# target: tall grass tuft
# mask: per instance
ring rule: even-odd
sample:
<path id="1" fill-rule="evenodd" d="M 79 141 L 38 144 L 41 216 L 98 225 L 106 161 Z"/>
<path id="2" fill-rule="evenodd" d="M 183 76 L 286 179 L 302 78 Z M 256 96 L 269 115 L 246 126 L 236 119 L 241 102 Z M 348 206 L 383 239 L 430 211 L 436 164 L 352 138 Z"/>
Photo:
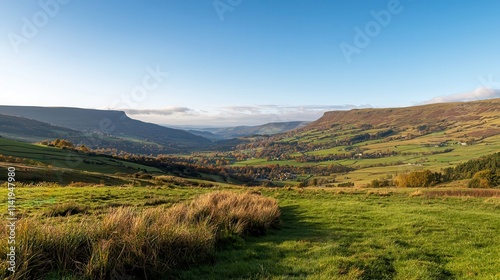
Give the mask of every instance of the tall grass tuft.
<path id="1" fill-rule="evenodd" d="M 45 215 L 49 217 L 66 216 L 74 215 L 76 214 L 83 213 L 89 209 L 85 206 L 77 203 L 69 202 L 68 202 L 60 204 L 56 204 L 50 207 L 45 213 Z"/>
<path id="2" fill-rule="evenodd" d="M 209 193 L 201 196 L 196 200 L 192 201 L 189 208 L 190 212 L 187 218 L 192 220 L 209 219 L 213 225 L 217 225 L 218 232 L 225 231 L 239 235 L 257 235 L 264 234 L 268 228 L 277 226 L 279 221 L 280 213 L 279 208 L 275 200 L 262 197 L 256 194 L 249 193 L 235 195 L 229 192 L 218 192 L 214 193 Z"/>
<path id="3" fill-rule="evenodd" d="M 431 190 L 424 192 L 425 196 L 430 198 L 439 197 L 444 197 L 448 196 L 453 197 L 500 197 L 500 189 L 452 189 L 450 190 Z"/>
<path id="4" fill-rule="evenodd" d="M 276 200 L 253 194 L 240 194 L 228 192 L 216 192 L 199 196 L 189 203 L 180 203 L 167 208 L 163 205 L 152 208 L 141 209 L 130 207 L 110 208 L 102 219 L 88 216 L 79 222 L 50 224 L 53 220 L 62 221 L 53 218 L 42 220 L 31 218 L 23 218 L 18 222 L 16 239 L 17 253 L 17 270 L 13 276 L 6 272 L 6 263 L 0 264 L 0 279 L 40 279 L 50 273 L 72 274 L 89 279 L 125 279 L 130 276 L 142 279 L 153 279 L 172 270 L 213 259 L 216 244 L 229 235 L 255 235 L 264 234 L 268 228 L 279 225 L 280 212 Z M 6 254 L 6 248 L 0 246 L 0 254 Z M 2 236 L 6 236 L 5 229 L 1 229 Z"/>

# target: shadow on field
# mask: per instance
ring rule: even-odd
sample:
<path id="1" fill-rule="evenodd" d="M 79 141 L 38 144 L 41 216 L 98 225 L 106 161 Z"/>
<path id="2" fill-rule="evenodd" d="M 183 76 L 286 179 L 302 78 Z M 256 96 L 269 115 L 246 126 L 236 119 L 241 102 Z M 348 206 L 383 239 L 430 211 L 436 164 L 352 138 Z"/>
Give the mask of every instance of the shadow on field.
<path id="1" fill-rule="evenodd" d="M 310 268 L 314 265 L 309 265 L 305 262 L 316 262 L 316 259 L 307 257 L 310 253 L 310 246 L 321 246 L 330 242 L 339 244 L 337 252 L 333 253 L 341 255 L 349 254 L 348 249 L 352 243 L 362 238 L 362 234 L 339 228 L 333 231 L 326 229 L 322 223 L 314 221 L 314 217 L 310 217 L 298 206 L 293 205 L 280 207 L 282 214 L 281 218 L 282 222 L 280 228 L 268 231 L 265 236 L 255 237 L 246 237 L 232 246 L 226 247 L 219 251 L 213 264 L 192 267 L 185 271 L 181 271 L 167 280 L 176 278 L 185 279 L 228 279 L 263 279 L 275 277 L 282 278 L 304 278 L 310 276 L 312 272 Z M 295 259 L 301 264 L 287 263 L 291 259 Z"/>
<path id="2" fill-rule="evenodd" d="M 393 279 L 397 276 L 404 276 L 400 279 L 415 277 L 411 279 L 446 279 L 451 280 L 456 278 L 446 267 L 449 256 L 438 254 L 416 243 L 411 244 L 404 241 L 404 237 L 388 232 L 379 239 L 373 231 L 379 224 L 362 213 L 352 212 L 345 216 L 336 216 L 331 218 L 337 221 L 326 222 L 316 215 L 297 206 L 286 206 L 281 208 L 284 224 L 281 231 L 277 232 L 277 238 L 272 240 L 277 243 L 269 245 L 271 251 L 275 246 L 286 256 L 309 256 L 301 259 L 312 264 L 301 265 L 301 267 L 320 267 L 315 263 L 321 259 L 328 262 L 329 270 L 321 271 L 304 271 L 300 274 L 282 273 L 274 273 L 270 270 L 267 276 L 308 277 L 313 273 L 326 274 L 334 278 L 343 277 L 350 279 Z M 310 246 L 291 247 L 280 248 L 278 244 L 284 244 L 289 241 L 304 242 Z M 276 271 L 294 271 L 295 267 L 285 266 L 277 260 L 282 266 Z M 305 247 L 304 253 L 299 250 Z"/>
<path id="3" fill-rule="evenodd" d="M 315 245 L 321 252 L 316 253 L 321 258 L 330 260 L 328 272 L 324 271 L 319 273 L 327 274 L 333 277 L 345 276 L 349 279 L 390 279 L 394 278 L 396 271 L 393 265 L 394 259 L 384 254 L 373 254 L 362 252 L 355 245 L 364 242 L 365 236 L 365 232 L 358 227 L 343 225 L 340 220 L 337 226 L 326 225 L 320 222 L 310 222 L 318 218 L 306 213 L 298 207 L 284 207 L 283 212 L 289 214 L 284 216 L 284 220 L 289 218 L 288 228 L 284 227 L 285 232 L 281 232 L 282 242 L 291 241 L 301 241 L 310 243 L 311 246 L 307 246 L 306 250 Z M 303 258 L 312 263 L 304 267 L 319 267 L 314 262 L 318 261 L 313 255 L 309 258 Z M 293 248 L 289 248 L 287 253 L 292 255 L 302 254 Z M 310 273 L 315 271 L 309 271 L 309 275 L 293 275 L 287 274 L 287 276 L 310 276 Z"/>
<path id="4" fill-rule="evenodd" d="M 370 229 L 359 227 L 358 223 L 367 217 L 360 216 L 356 217 L 353 224 L 341 220 L 327 224 L 321 214 L 315 216 L 310 212 L 297 205 L 288 205 L 280 208 L 282 212 L 282 224 L 279 230 L 269 230 L 265 236 L 255 237 L 247 237 L 231 246 L 224 248 L 218 252 L 214 263 L 190 268 L 177 274 L 173 277 L 164 279 L 233 279 L 304 279 L 310 277 L 319 277 L 327 279 L 393 279 L 400 273 L 413 279 L 456 279 L 445 267 L 447 262 L 446 257 L 431 253 L 415 244 L 410 244 L 395 237 L 392 244 L 378 244 L 370 233 Z M 410 270 L 401 268 L 401 264 L 409 266 Z M 420 271 L 420 275 L 412 275 L 416 271 Z M 398 272 L 395 266 L 399 261 Z M 343 219 L 337 216 L 331 219 Z"/>

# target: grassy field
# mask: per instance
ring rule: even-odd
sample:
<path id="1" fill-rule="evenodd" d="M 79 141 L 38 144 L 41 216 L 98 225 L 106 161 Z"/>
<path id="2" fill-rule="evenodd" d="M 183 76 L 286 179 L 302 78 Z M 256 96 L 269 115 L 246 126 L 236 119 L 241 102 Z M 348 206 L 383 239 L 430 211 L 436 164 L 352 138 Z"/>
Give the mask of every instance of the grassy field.
<path id="1" fill-rule="evenodd" d="M 281 229 L 268 231 L 266 236 L 237 238 L 219 249 L 210 263 L 189 266 L 174 270 L 157 279 L 378 279 L 500 279 L 500 264 L 497 260 L 500 253 L 500 190 L 476 190 L 441 188 L 429 189 L 368 189 L 348 188 L 344 189 L 298 188 L 254 189 L 277 201 L 282 213 Z M 221 188 L 202 188 L 169 186 L 145 187 L 106 187 L 102 186 L 62 187 L 54 185 L 18 188 L 17 195 L 21 216 L 64 225 L 65 220 L 104 216 L 111 209 L 122 206 L 147 209 L 188 201 L 200 194 L 216 191 Z M 61 205 L 66 203 L 77 204 L 85 210 L 69 216 L 55 217 L 46 213 L 53 213 Z M 223 188 L 235 192 L 248 192 L 247 188 L 233 187 Z M 1 188 L 0 195 L 6 197 L 6 188 Z"/>
<path id="2" fill-rule="evenodd" d="M 57 148 L 31 144 L 0 138 L 0 154 L 6 156 L 20 157 L 33 160 L 56 167 L 65 168 L 110 174 L 118 172 L 127 173 L 133 173 L 139 170 L 146 170 L 149 172 L 162 172 L 155 168 L 115 159 L 104 156 L 95 156 Z"/>
<path id="3" fill-rule="evenodd" d="M 500 240 L 496 234 L 500 229 L 500 192 L 496 192 L 497 198 L 445 197 L 428 198 L 424 192 L 412 190 L 397 191 L 391 190 L 374 190 L 330 192 L 320 190 L 292 191 L 271 191 L 269 195 L 276 198 L 282 209 L 284 225 L 282 229 L 262 238 L 248 240 L 234 249 L 220 252 L 215 265 L 194 268 L 182 274 L 185 279 L 195 279 L 203 275 L 203 279 L 227 279 L 232 278 L 259 279 L 419 279 L 498 279 L 500 275 L 500 265 L 497 261 L 500 251 Z"/>

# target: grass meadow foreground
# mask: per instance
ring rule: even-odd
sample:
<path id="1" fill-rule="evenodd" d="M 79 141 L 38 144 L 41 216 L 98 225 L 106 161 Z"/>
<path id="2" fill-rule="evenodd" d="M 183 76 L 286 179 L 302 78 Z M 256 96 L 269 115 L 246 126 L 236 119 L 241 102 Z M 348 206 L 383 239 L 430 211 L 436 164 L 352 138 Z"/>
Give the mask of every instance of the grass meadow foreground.
<path id="1" fill-rule="evenodd" d="M 217 188 L 145 187 L 113 187 L 97 186 L 65 187 L 51 186 L 18 187 L 18 200 L 21 219 L 18 226 L 17 239 L 19 243 L 17 279 L 62 279 L 143 279 L 223 279 L 487 279 L 500 279 L 500 190 L 481 190 L 440 188 L 428 189 L 379 189 L 261 188 L 250 193 L 247 188 L 227 187 L 222 191 Z M 4 246 L 1 253 L 6 254 Z"/>

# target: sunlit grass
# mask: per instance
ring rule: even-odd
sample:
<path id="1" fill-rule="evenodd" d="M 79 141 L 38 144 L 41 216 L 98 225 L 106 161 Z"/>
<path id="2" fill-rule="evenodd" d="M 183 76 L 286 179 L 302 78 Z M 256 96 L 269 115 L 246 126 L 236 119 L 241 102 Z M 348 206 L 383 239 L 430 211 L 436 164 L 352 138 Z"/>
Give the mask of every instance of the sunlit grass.
<path id="1" fill-rule="evenodd" d="M 221 191 L 200 195 L 189 203 L 179 203 L 167 208 L 161 206 L 149 208 L 125 207 L 108 208 L 103 215 L 85 215 L 79 219 L 68 219 L 71 214 L 85 211 L 81 206 L 69 203 L 52 206 L 43 215 L 50 217 L 67 217 L 63 219 L 31 217 L 23 217 L 17 223 L 16 241 L 17 253 L 16 263 L 17 269 L 14 275 L 7 273 L 7 262 L 0 264 L 2 279 L 41 279 L 51 273 L 69 273 L 87 279 L 105 279 L 135 275 L 139 277 L 158 277 L 178 268 L 207 261 L 214 255 L 216 246 L 221 243 L 226 243 L 236 236 L 262 235 L 271 227 L 276 227 L 279 223 L 280 211 L 277 204 L 274 200 L 256 194 Z M 7 243 L 5 226 L 0 232 L 2 236 L 2 243 Z M 6 246 L 0 248 L 0 254 L 7 255 Z"/>
<path id="2" fill-rule="evenodd" d="M 244 229 L 239 213 L 250 213 L 249 218 L 262 211 L 229 211 L 237 199 L 225 200 L 225 193 L 212 196 L 207 194 L 192 202 L 200 193 L 211 193 L 215 189 L 168 187 L 149 188 L 141 187 L 57 187 L 56 185 L 19 190 L 19 198 L 25 206 L 34 201 L 46 201 L 22 216 L 27 220 L 34 221 L 29 228 L 20 226 L 19 233 L 31 233 L 39 237 L 41 248 L 48 248 L 58 260 L 53 263 L 52 279 L 63 279 L 60 263 L 68 262 L 69 254 L 76 254 L 73 248 L 89 241 L 92 246 L 83 250 L 92 261 L 83 266 L 70 269 L 80 280 L 82 275 L 97 275 L 108 273 L 119 248 L 128 248 L 123 262 L 143 263 L 132 269 L 139 274 L 143 273 L 144 263 L 158 271 L 163 275 L 154 279 L 290 279 L 499 279 L 500 264 L 495 260 L 500 253 L 500 241 L 497 237 L 500 230 L 500 201 L 497 190 L 477 190 L 454 188 L 408 189 L 316 188 L 258 188 L 251 197 L 273 197 L 280 207 L 282 223 L 279 230 L 268 230 L 265 236 L 253 237 L 248 234 L 261 234 L 263 230 L 249 231 Z M 158 263 L 158 250 L 156 260 L 147 260 L 137 248 L 138 244 L 153 244 L 146 241 L 162 228 L 161 223 L 180 229 L 173 232 L 163 229 L 171 235 L 180 234 L 179 241 L 190 236 L 207 237 L 204 225 L 225 224 L 212 232 L 218 241 L 214 243 L 196 243 L 198 248 L 211 248 L 205 259 L 193 260 L 193 253 L 178 243 L 168 250 L 185 250 L 182 256 L 190 260 L 182 265 L 173 265 L 167 274 L 162 274 L 162 267 Z M 86 205 L 86 211 L 68 215 L 47 215 L 52 209 L 64 209 Z M 49 242 L 39 236 L 41 231 L 44 236 L 67 236 L 68 243 L 60 244 L 57 239 Z M 178 226 L 184 220 L 198 221 L 191 226 Z M 159 205 L 144 205 L 155 199 L 165 199 Z M 247 188 L 232 187 L 235 193 L 247 193 Z M 52 189 L 58 200 L 50 200 L 46 193 Z M 99 220 L 98 226 L 87 226 L 89 221 Z M 40 264 L 32 266 L 33 269 L 48 269 Z M 88 200 L 91 194 L 98 200 Z M 243 239 L 237 235 L 247 232 Z M 94 230 L 90 235 L 86 227 Z M 272 211 L 268 214 L 272 217 L 276 214 Z"/>
<path id="3" fill-rule="evenodd" d="M 277 199 L 282 209 L 283 228 L 259 239 L 248 239 L 245 244 L 219 254 L 215 265 L 206 265 L 186 271 L 182 275 L 184 279 L 228 279 L 232 278 L 255 279 L 423 279 L 496 279 L 500 277 L 500 264 L 496 261 L 500 251 L 500 241 L 497 237 L 500 227 L 500 202 L 499 198 L 449 197 L 432 198 L 410 195 L 416 190 L 382 189 L 368 190 L 358 189 L 332 190 L 310 189 L 272 190 L 268 193 Z"/>

